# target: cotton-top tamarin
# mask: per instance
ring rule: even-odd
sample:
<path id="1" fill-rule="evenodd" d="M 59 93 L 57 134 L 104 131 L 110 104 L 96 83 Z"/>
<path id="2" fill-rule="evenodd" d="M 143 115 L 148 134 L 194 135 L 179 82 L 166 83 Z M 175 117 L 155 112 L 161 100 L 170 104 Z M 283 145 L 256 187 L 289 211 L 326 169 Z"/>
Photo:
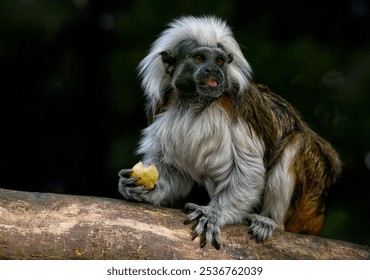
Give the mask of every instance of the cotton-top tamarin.
<path id="1" fill-rule="evenodd" d="M 150 203 L 155 205 L 168 206 L 187 196 L 195 185 L 205 186 L 210 198 L 209 204 L 204 206 L 188 203 L 184 206 L 190 221 L 196 221 L 193 237 L 199 236 L 202 248 L 208 241 L 219 250 L 221 242 L 220 229 L 223 225 L 241 223 L 246 219 L 249 223 L 249 233 L 258 240 L 265 240 L 271 236 L 275 227 L 296 233 L 318 234 L 323 223 L 324 201 L 329 187 L 337 178 L 341 168 L 340 158 L 331 145 L 311 130 L 298 113 L 288 102 L 265 87 L 254 84 L 251 79 L 251 69 L 229 27 L 220 19 L 213 17 L 184 17 L 172 22 L 154 43 L 149 53 L 138 66 L 145 95 L 147 99 L 147 111 L 150 124 L 144 131 L 138 152 L 144 156 L 142 160 L 146 165 L 154 164 L 159 171 L 159 178 L 152 190 L 134 184 L 139 178 L 131 178 L 127 169 L 120 171 L 119 191 L 125 199 Z"/>

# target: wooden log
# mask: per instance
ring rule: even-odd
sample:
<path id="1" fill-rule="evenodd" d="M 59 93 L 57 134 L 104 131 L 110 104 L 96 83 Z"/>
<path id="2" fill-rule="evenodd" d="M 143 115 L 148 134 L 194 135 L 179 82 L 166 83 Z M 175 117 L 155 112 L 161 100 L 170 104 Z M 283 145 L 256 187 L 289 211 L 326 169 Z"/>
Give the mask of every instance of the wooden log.
<path id="1" fill-rule="evenodd" d="M 161 208 L 139 203 L 132 203 L 120 200 L 96 197 L 78 196 L 44 193 L 34 193 L 0 189 L 0 259 L 186 259 L 368 259 L 370 251 L 367 247 L 346 242 L 326 239 L 323 238 L 277 231 L 272 239 L 261 243 L 256 243 L 248 234 L 246 225 L 229 226 L 222 228 L 222 246 L 220 250 L 216 250 L 209 244 L 204 248 L 199 248 L 198 239 L 191 240 L 191 231 L 189 226 L 183 224 L 186 215 L 178 209 Z"/>

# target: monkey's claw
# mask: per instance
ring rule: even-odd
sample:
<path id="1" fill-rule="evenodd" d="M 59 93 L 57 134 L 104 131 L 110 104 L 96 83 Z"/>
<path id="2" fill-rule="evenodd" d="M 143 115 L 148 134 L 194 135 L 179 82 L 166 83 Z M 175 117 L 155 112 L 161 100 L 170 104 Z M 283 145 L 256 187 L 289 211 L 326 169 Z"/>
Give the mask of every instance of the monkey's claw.
<path id="1" fill-rule="evenodd" d="M 191 203 L 186 203 L 184 207 L 183 211 L 188 214 L 186 222 L 190 222 L 205 214 L 204 207 L 205 206 L 201 206 Z"/>
<path id="2" fill-rule="evenodd" d="M 120 177 L 119 182 L 119 187 L 123 187 L 130 186 L 134 187 L 135 186 L 135 182 L 136 182 L 141 179 L 139 178 L 130 178 L 130 177 L 132 170 L 130 169 L 123 169 L 119 171 L 118 176 Z"/>
<path id="3" fill-rule="evenodd" d="M 250 224 L 248 232 L 252 235 L 252 237 L 256 239 L 257 242 L 261 242 L 266 240 L 267 239 L 271 238 L 272 234 L 273 236 L 273 231 L 279 226 L 271 219 L 257 214 L 251 214 L 247 216 L 247 220 Z"/>
<path id="4" fill-rule="evenodd" d="M 190 202 L 185 205 L 184 212 L 188 214 L 185 223 L 189 223 L 193 221 L 197 220 L 197 223 L 193 230 L 192 235 L 193 240 L 199 236 L 200 242 L 200 247 L 204 247 L 208 242 L 212 244 L 215 249 L 219 250 L 221 246 L 221 234 L 220 227 L 215 216 L 210 214 L 211 212 L 208 206 L 199 206 Z"/>
<path id="5" fill-rule="evenodd" d="M 139 178 L 131 178 L 129 177 L 131 173 L 131 169 L 122 169 L 118 174 L 119 178 L 120 177 L 118 186 L 118 190 L 125 199 L 129 200 L 140 201 L 144 201 L 144 202 L 148 199 L 146 199 L 148 191 L 144 186 L 139 185 L 139 186 L 135 185 L 135 181 L 136 182 L 141 179 Z"/>

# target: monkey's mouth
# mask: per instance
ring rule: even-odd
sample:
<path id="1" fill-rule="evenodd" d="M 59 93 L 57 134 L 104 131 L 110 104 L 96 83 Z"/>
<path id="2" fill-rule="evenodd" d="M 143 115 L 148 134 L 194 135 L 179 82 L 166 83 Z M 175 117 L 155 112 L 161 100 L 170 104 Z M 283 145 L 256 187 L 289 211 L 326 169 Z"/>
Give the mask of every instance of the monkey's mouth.
<path id="1" fill-rule="evenodd" d="M 199 93 L 206 96 L 218 97 L 223 93 L 225 84 L 213 76 L 209 76 L 211 77 L 205 77 L 198 82 L 197 85 L 197 89 Z"/>
<path id="2" fill-rule="evenodd" d="M 205 85 L 211 87 L 217 87 L 219 85 L 218 81 L 214 78 L 210 77 L 212 78 L 208 78 L 204 80 L 203 85 Z"/>

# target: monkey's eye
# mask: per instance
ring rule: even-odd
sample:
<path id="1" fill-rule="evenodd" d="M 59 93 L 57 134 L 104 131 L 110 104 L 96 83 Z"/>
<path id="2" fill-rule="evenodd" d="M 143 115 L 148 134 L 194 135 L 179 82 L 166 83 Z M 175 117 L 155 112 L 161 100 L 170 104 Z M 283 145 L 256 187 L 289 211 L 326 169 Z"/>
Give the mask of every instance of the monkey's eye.
<path id="1" fill-rule="evenodd" d="M 204 61 L 204 57 L 200 55 L 197 55 L 193 56 L 193 58 L 194 62 L 198 64 L 203 62 Z"/>
<path id="2" fill-rule="evenodd" d="M 225 63 L 225 60 L 224 59 L 220 57 L 221 58 L 217 58 L 215 61 L 216 65 L 220 67 L 223 67 Z"/>

